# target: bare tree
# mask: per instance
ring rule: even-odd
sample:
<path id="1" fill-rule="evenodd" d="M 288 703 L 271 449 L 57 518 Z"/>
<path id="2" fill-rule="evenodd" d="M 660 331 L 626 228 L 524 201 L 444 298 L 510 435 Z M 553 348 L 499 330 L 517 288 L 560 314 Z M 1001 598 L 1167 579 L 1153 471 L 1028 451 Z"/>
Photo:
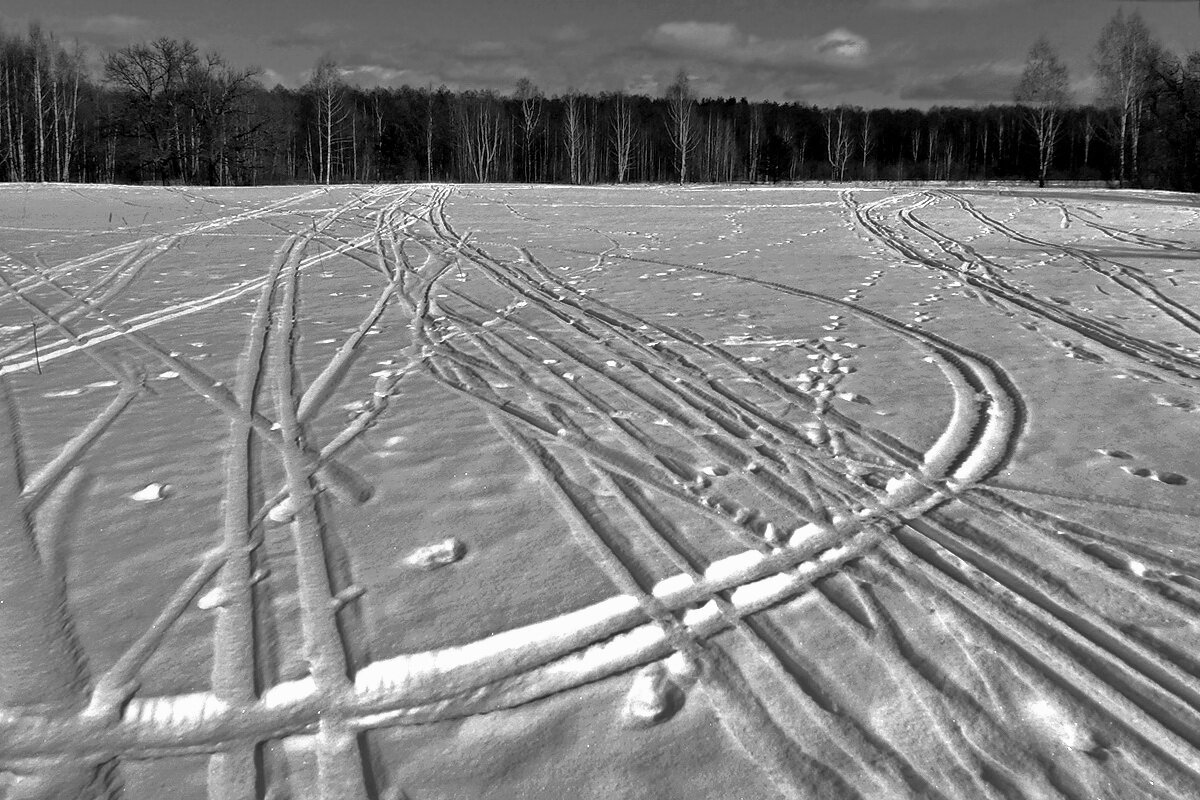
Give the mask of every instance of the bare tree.
<path id="1" fill-rule="evenodd" d="M 346 99 L 347 87 L 337 63 L 327 56 L 319 59 L 303 91 L 313 99 L 315 106 L 315 124 L 317 133 L 320 180 L 327 185 L 331 183 L 334 146 L 341 141 L 341 127 L 348 117 Z"/>
<path id="2" fill-rule="evenodd" d="M 84 50 L 77 43 L 72 52 L 60 51 L 56 59 L 54 103 L 57 181 L 70 181 L 73 154 L 76 146 L 78 127 L 78 113 L 81 83 L 84 78 Z"/>
<path id="3" fill-rule="evenodd" d="M 427 181 L 433 183 L 433 156 L 434 134 L 434 92 L 431 83 L 425 91 L 426 107 L 425 149 Z"/>
<path id="4" fill-rule="evenodd" d="M 462 152 L 471 177 L 477 182 L 487 182 L 491 177 L 502 140 L 503 128 L 500 104 L 495 94 L 490 92 L 470 92 L 460 96 L 457 106 L 457 121 Z"/>
<path id="5" fill-rule="evenodd" d="M 578 92 L 573 89 L 569 89 L 564 97 L 564 137 L 568 158 L 570 183 L 577 184 L 581 182 L 581 165 L 585 135 L 585 129 L 583 104 Z"/>
<path id="6" fill-rule="evenodd" d="M 46 105 L 48 89 L 52 83 L 45 80 L 49 65 L 49 46 L 39 26 L 35 24 L 30 26 L 29 35 L 29 47 L 32 58 L 32 97 L 34 104 L 35 135 L 34 139 L 35 155 L 35 165 L 34 179 L 40 182 L 46 179 L 45 163 L 46 135 L 45 129 Z"/>
<path id="7" fill-rule="evenodd" d="M 233 69 L 217 54 L 211 53 L 189 65 L 180 102 L 188 112 L 188 124 L 193 137 L 189 153 L 192 162 L 189 174 L 210 184 L 223 185 L 230 182 L 232 173 L 249 138 L 258 127 L 258 122 L 250 120 L 245 101 L 257 84 L 258 68 Z"/>
<path id="8" fill-rule="evenodd" d="M 844 181 L 846 169 L 853 149 L 853 135 L 846 117 L 847 107 L 841 106 L 836 109 L 826 109 L 822 116 L 827 148 L 827 158 L 831 166 L 834 179 L 838 181 Z"/>
<path id="9" fill-rule="evenodd" d="M 625 183 L 628 179 L 632 162 L 634 137 L 635 133 L 631 106 L 629 97 L 623 93 L 618 93 L 614 99 L 611 140 L 616 168 L 616 178 L 618 183 Z"/>
<path id="10" fill-rule="evenodd" d="M 182 174 L 185 160 L 181 96 L 189 69 L 199 61 L 198 50 L 189 40 L 178 41 L 163 37 L 148 44 L 134 44 L 106 55 L 104 62 L 105 79 L 123 95 L 126 106 L 127 133 L 151 147 L 147 159 L 155 168 L 164 184 L 171 176 Z"/>
<path id="11" fill-rule="evenodd" d="M 524 180 L 529 181 L 534 180 L 533 161 L 535 141 L 540 131 L 544 98 L 540 90 L 528 78 L 524 77 L 518 81 L 515 96 L 520 105 L 520 114 L 519 123 L 522 136 L 522 149 Z"/>
<path id="12" fill-rule="evenodd" d="M 869 158 L 875 147 L 875 132 L 872 126 L 872 114 L 870 109 L 863 111 L 862 122 L 860 129 L 860 141 L 859 141 L 862 157 L 862 177 L 866 179 Z"/>
<path id="13" fill-rule="evenodd" d="M 1140 107 L 1149 83 L 1150 69 L 1157 55 L 1158 45 L 1153 41 L 1140 15 L 1136 12 L 1128 17 L 1119 9 L 1102 31 L 1097 47 L 1097 69 L 1101 86 L 1101 102 L 1116 110 L 1118 121 L 1119 181 L 1123 184 L 1129 180 L 1127 155 L 1132 140 L 1136 139 L 1135 129 L 1140 123 Z"/>
<path id="14" fill-rule="evenodd" d="M 787 176 L 789 180 L 798 180 L 804 172 L 807 154 L 808 138 L 807 131 L 799 134 L 795 122 L 787 121 L 779 124 L 776 129 L 777 134 L 785 146 L 788 159 L 788 167 Z"/>
<path id="15" fill-rule="evenodd" d="M 698 132 L 695 119 L 695 108 L 696 102 L 692 94 L 687 73 L 681 69 L 677 74 L 675 80 L 667 89 L 668 116 L 667 127 L 670 140 L 675 152 L 680 184 L 687 182 L 689 156 L 698 144 Z"/>
<path id="16" fill-rule="evenodd" d="M 1083 150 L 1083 163 L 1084 167 L 1089 166 L 1090 160 L 1090 153 L 1091 143 L 1096 134 L 1095 124 L 1091 112 L 1084 115 L 1082 126 Z"/>
<path id="17" fill-rule="evenodd" d="M 1014 94 L 1014 99 L 1022 108 L 1024 119 L 1033 132 L 1038 146 L 1038 186 L 1044 188 L 1047 174 L 1061 127 L 1063 109 L 1069 104 L 1069 83 L 1067 67 L 1060 62 L 1054 49 L 1045 37 L 1041 37 L 1034 43 L 1029 52 L 1024 70 Z"/>
<path id="18" fill-rule="evenodd" d="M 748 178 L 752 183 L 757 181 L 762 148 L 763 128 L 763 117 L 761 104 L 754 104 L 750 110 L 747 135 L 748 139 L 747 155 L 748 165 Z"/>
<path id="19" fill-rule="evenodd" d="M 10 180 L 24 181 L 26 177 L 25 162 L 23 107 L 21 100 L 24 93 L 20 75 L 22 60 L 21 46 L 17 42 L 0 38 L 0 99 L 3 103 L 3 125 L 2 129 L 5 145 L 3 153 L 0 153 L 0 163 L 5 166 L 7 175 Z"/>

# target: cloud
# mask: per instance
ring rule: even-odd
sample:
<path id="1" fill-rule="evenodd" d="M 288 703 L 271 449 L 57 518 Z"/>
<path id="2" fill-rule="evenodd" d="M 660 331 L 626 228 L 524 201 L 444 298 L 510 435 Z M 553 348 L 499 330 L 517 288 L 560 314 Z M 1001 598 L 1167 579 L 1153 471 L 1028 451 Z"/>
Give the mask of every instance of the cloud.
<path id="1" fill-rule="evenodd" d="M 144 34 L 151 26 L 151 22 L 147 19 L 135 16 L 116 14 L 86 17 L 76 26 L 76 32 L 103 37 L 129 37 Z"/>
<path id="2" fill-rule="evenodd" d="M 843 67 L 861 66 L 868 61 L 871 49 L 867 38 L 844 28 L 838 28 L 816 38 L 788 38 L 768 39 L 746 34 L 736 24 L 686 21 L 662 23 L 643 37 L 646 45 L 653 53 L 694 58 L 709 62 L 760 68 L 794 68 L 820 64 Z"/>
<path id="3" fill-rule="evenodd" d="M 702 53 L 728 53 L 745 46 L 748 39 L 733 23 L 706 23 L 691 21 L 662 23 L 650 33 L 648 39 L 652 46 L 668 50 L 691 51 Z"/>
<path id="4" fill-rule="evenodd" d="M 862 61 L 868 56 L 870 51 L 869 44 L 865 38 L 844 28 L 838 28 L 817 39 L 816 51 L 827 57 L 852 62 Z"/>
<path id="5" fill-rule="evenodd" d="M 282 73 L 270 68 L 264 68 L 259 77 L 259 82 L 268 89 L 272 89 L 277 85 L 281 85 L 288 88 L 297 88 L 296 82 Z"/>
<path id="6" fill-rule="evenodd" d="M 108 14 L 82 17 L 54 17 L 47 21 L 47 28 L 52 31 L 62 40 L 76 39 L 102 50 L 130 45 L 136 41 L 149 39 L 161 32 L 157 23 L 144 17 L 119 14 Z"/>
<path id="7" fill-rule="evenodd" d="M 279 47 L 311 47 L 318 48 L 325 47 L 343 40 L 348 32 L 347 24 L 328 21 L 313 21 L 300 26 L 289 31 L 282 32 L 268 39 L 269 44 Z"/>
<path id="8" fill-rule="evenodd" d="M 882 8 L 917 12 L 971 10 L 991 6 L 996 6 L 1024 2 L 1030 2 L 1030 0 L 874 0 L 873 5 Z"/>
<path id="9" fill-rule="evenodd" d="M 479 40 L 462 44 L 457 51 L 464 57 L 475 59 L 494 59 L 506 57 L 512 55 L 512 48 L 505 42 L 489 40 Z"/>
<path id="10" fill-rule="evenodd" d="M 551 31 L 547 38 L 553 42 L 564 45 L 570 45 L 585 42 L 589 39 L 589 34 L 586 28 L 573 23 L 569 23 L 561 26 Z"/>
<path id="11" fill-rule="evenodd" d="M 1013 91 L 1023 69 L 1022 63 L 1012 61 L 998 61 L 967 67 L 954 72 L 928 76 L 902 87 L 899 96 L 902 100 L 909 100 L 940 103 L 959 102 L 987 102 L 1004 103 L 1012 101 Z"/>

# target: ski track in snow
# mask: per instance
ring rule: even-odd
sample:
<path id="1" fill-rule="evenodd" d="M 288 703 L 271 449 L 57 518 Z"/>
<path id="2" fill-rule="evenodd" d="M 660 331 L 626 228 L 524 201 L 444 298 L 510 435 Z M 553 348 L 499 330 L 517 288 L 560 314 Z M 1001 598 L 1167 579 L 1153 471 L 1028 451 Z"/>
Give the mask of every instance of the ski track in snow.
<path id="1" fill-rule="evenodd" d="M 630 727 L 669 723 L 680 692 L 701 692 L 732 739 L 782 796 L 943 797 L 1083 797 L 1101 764 L 1118 795 L 1151 784 L 1147 797 L 1200 793 L 1200 665 L 1162 632 L 1200 624 L 1200 572 L 1189 553 L 1074 521 L 1037 500 L 1071 495 L 1003 477 L 1028 426 L 1027 400 L 999 360 L 939 333 L 940 306 L 961 292 L 1017 321 L 1055 351 L 1193 394 L 1200 388 L 1200 351 L 1143 337 L 1072 302 L 1038 293 L 1007 260 L 984 253 L 978 238 L 994 237 L 1086 271 L 1130 305 L 1163 315 L 1184 337 L 1200 335 L 1200 315 L 1144 271 L 1065 237 L 1082 227 L 1124 246 L 1186 254 L 1198 249 L 1178 237 L 1122 227 L 1063 201 L 1047 204 L 1062 218 L 1063 241 L 1047 241 L 1023 229 L 1021 213 L 999 218 L 983 193 L 945 189 L 898 192 L 841 191 L 834 202 L 773 204 L 769 195 L 749 193 L 744 203 L 694 205 L 720 215 L 732 259 L 695 264 L 654 234 L 587 229 L 608 244 L 587 267 L 567 272 L 534 245 L 499 253 L 451 218 L 454 188 L 420 186 L 310 192 L 177 227 L 53 265 L 14 252 L 0 258 L 0 311 L 38 322 L 38 347 L 20 326 L 0 342 L 0 498 L 14 537 L 70 488 L 78 464 L 166 370 L 220 415 L 227 440 L 218 539 L 145 630 L 106 671 L 89 676 L 72 658 L 67 610 L 52 586 L 2 619 L 24 625 L 3 670 L 52 661 L 63 668 L 20 678 L 29 702 L 0 709 L 0 757 L 19 780 L 61 789 L 114 778 L 123 760 L 207 753 L 210 797 L 256 797 L 260 742 L 291 737 L 316 756 L 315 798 L 365 797 L 390 781 L 385 767 L 363 755 L 359 734 L 387 726 L 418 725 L 512 708 L 624 672 L 632 677 L 624 717 Z M 421 374 L 480 411 L 556 508 L 572 541 L 614 588 L 611 596 L 575 610 L 455 646 L 376 659 L 362 657 L 350 608 L 364 591 L 328 560 L 334 531 L 318 514 L 322 492 L 353 505 L 371 497 L 371 483 L 338 457 L 379 420 L 403 410 L 405 377 Z M 820 313 L 821 325 L 793 339 L 734 333 L 718 341 L 618 304 L 580 282 L 615 265 L 678 282 L 681 304 L 734 284 Z M 822 209 L 867 243 L 873 260 L 898 263 L 845 277 L 850 288 L 824 291 L 759 275 L 743 264 L 752 252 L 784 244 L 754 241 L 746 226 L 763 209 Z M 106 307 L 133 290 L 155 261 L 190 237 L 230 234 L 253 223 L 287 237 L 259 274 L 126 317 Z M 889 682 L 918 708 L 941 760 L 846 700 L 850 679 L 824 670 L 787 635 L 777 610 L 802 594 L 815 599 L 850 646 L 873 653 Z M 840 386 L 858 369 L 866 332 L 901 343 L 911 360 L 940 375 L 946 425 L 923 450 L 860 421 L 887 403 Z M 23 464 L 18 442 L 22 396 L 11 394 L 4 377 L 87 358 L 112 378 L 84 388 L 107 403 L 44 464 Z M 260 585 L 272 579 L 260 548 L 267 518 L 287 525 L 294 577 L 304 677 L 265 683 L 258 653 Z M 301 300 L 317 267 L 371 276 L 357 321 L 317 373 L 300 376 Z M 215 613 L 209 690 L 161 697 L 140 694 L 137 679 L 185 612 Z M 209 372 L 159 339 L 174 320 L 217 310 L 241 298 L 255 298 L 233 375 Z M 319 443 L 309 427 L 384 319 L 407 324 L 413 340 L 390 360 L 338 432 Z M 990 655 L 969 681 L 944 669 L 894 603 L 920 604 L 955 632 L 943 646 Z M 1161 621 L 1153 630 L 1119 624 L 1071 589 L 1063 574 L 1094 570 Z M 553 232 L 558 202 L 521 202 L 500 187 L 457 190 L 474 203 L 500 205 L 520 224 Z M 1190 480 L 1114 444 L 1093 452 L 1104 467 L 1186 492 Z M 887 307 L 887 284 L 905 270 L 928 272 L 939 282 L 910 308 Z M 662 509 L 678 509 L 731 543 L 713 556 Z M 804 355 L 810 366 L 795 379 L 771 372 L 769 355 L 779 349 Z M 257 446 L 279 466 L 283 486 L 258 487 L 251 456 Z M 1180 512 L 1097 495 L 1078 502 L 1154 515 Z M 462 569 L 462 543 L 447 539 L 441 569 Z M 665 578 L 644 559 L 647 549 L 672 566 Z M 637 209 L 676 209 L 668 197 Z M 40 396 L 67 402 L 72 389 Z"/>

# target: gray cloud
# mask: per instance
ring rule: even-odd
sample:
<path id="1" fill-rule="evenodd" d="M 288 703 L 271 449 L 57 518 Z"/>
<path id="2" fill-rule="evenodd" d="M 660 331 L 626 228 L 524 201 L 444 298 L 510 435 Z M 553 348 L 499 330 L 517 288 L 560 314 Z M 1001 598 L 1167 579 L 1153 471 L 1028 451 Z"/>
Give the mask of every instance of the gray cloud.
<path id="1" fill-rule="evenodd" d="M 990 6 L 1014 5 L 1020 3 L 1028 3 L 1032 0 L 873 0 L 873 5 L 882 8 L 918 12 L 969 10 L 975 10 Z"/>
<path id="2" fill-rule="evenodd" d="M 793 68 L 817 64 L 850 67 L 861 66 L 868 61 L 871 51 L 870 45 L 865 37 L 844 28 L 838 28 L 818 37 L 806 38 L 762 38 L 744 33 L 736 24 L 687 21 L 662 23 L 647 33 L 643 41 L 651 52 L 680 57 L 689 57 L 748 67 Z"/>
<path id="3" fill-rule="evenodd" d="M 116 14 L 80 17 L 53 18 L 47 21 L 46 28 L 53 31 L 63 40 L 77 39 L 82 42 L 103 49 L 122 47 L 160 34 L 159 25 L 154 21 L 140 16 Z"/>
<path id="4" fill-rule="evenodd" d="M 135 16 L 116 14 L 108 15 L 85 17 L 77 27 L 80 32 L 102 36 L 119 36 L 124 37 L 143 35 L 153 24 L 146 18 Z"/>
<path id="5" fill-rule="evenodd" d="M 348 28 L 345 24 L 328 21 L 312 21 L 291 30 L 280 33 L 268 39 L 269 44 L 277 47 L 288 48 L 296 47 L 317 48 L 328 47 L 344 40 L 349 33 Z"/>
<path id="6" fill-rule="evenodd" d="M 992 62 L 962 69 L 951 73 L 929 76 L 902 86 L 898 97 L 904 100 L 943 102 L 991 102 L 1000 103 L 1011 102 L 1014 88 L 1021 74 L 1022 64 L 1015 62 Z"/>

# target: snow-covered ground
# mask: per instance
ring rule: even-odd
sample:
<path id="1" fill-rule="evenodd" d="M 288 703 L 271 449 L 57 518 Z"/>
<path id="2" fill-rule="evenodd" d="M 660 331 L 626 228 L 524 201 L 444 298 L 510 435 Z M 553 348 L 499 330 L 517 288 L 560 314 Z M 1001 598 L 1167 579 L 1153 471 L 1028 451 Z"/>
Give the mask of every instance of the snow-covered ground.
<path id="1" fill-rule="evenodd" d="M 1200 794 L 1200 505 L 1200 202 L 1174 194 L 1055 189 L 418 186 L 213 189 L 0 185 L 0 629 L 0 783 L 15 797 L 63 797 L 120 786 L 126 798 L 213 798 L 1186 797 Z"/>

